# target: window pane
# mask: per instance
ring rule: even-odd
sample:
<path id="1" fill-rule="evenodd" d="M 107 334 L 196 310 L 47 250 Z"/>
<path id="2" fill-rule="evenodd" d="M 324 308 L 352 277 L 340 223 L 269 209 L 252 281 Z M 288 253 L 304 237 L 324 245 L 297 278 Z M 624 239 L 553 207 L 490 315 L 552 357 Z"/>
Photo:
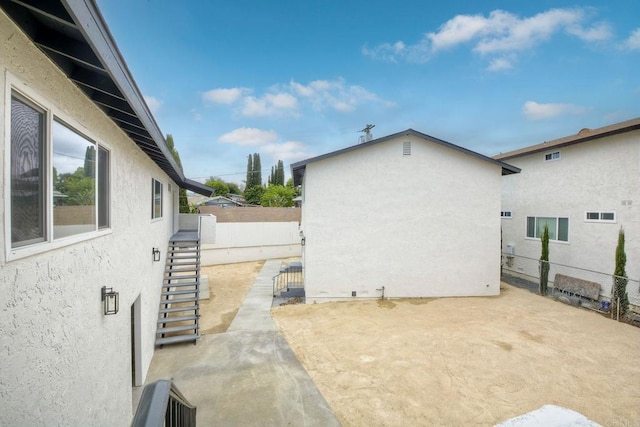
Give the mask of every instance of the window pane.
<path id="1" fill-rule="evenodd" d="M 162 183 L 152 179 L 153 197 L 152 218 L 158 218 L 162 217 Z"/>
<path id="2" fill-rule="evenodd" d="M 53 156 L 53 203 L 54 239 L 60 238 L 96 230 L 95 188 L 96 180 L 96 170 L 95 163 L 96 151 L 94 143 L 59 122 L 54 121 L 52 130 Z"/>
<path id="3" fill-rule="evenodd" d="M 13 96 L 11 102 L 11 174 L 10 178 L 11 186 L 11 235 L 12 247 L 21 246 L 45 240 L 45 192 L 44 129 L 45 117 L 44 113 L 35 109 Z"/>
<path id="4" fill-rule="evenodd" d="M 532 237 L 530 238 L 536 237 L 535 234 L 535 217 L 527 217 L 527 237 Z"/>
<path id="5" fill-rule="evenodd" d="M 557 233 L 556 232 L 556 218 L 550 217 L 541 217 L 537 219 L 537 224 L 536 237 L 542 237 L 544 230 L 544 226 L 547 225 L 549 232 L 549 240 L 556 240 Z"/>
<path id="6" fill-rule="evenodd" d="M 558 221 L 558 236 L 557 240 L 562 241 L 567 241 L 568 243 L 568 236 L 569 222 L 568 218 L 559 218 Z"/>
<path id="7" fill-rule="evenodd" d="M 599 220 L 599 212 L 587 212 L 586 216 L 588 220 Z"/>
<path id="8" fill-rule="evenodd" d="M 615 220 L 615 214 L 612 212 L 602 212 L 601 215 L 601 220 L 611 221 Z"/>
<path id="9" fill-rule="evenodd" d="M 105 149 L 99 146 L 98 151 L 98 224 L 99 228 L 108 228 L 110 225 L 110 162 L 109 152 Z"/>

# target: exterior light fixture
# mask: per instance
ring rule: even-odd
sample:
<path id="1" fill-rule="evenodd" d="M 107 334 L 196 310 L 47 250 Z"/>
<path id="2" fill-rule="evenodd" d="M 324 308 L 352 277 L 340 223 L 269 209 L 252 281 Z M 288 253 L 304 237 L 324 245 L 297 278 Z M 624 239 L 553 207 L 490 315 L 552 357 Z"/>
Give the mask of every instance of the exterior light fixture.
<path id="1" fill-rule="evenodd" d="M 119 309 L 119 293 L 114 291 L 113 292 L 113 288 L 108 288 L 104 285 L 101 290 L 101 299 L 103 303 L 104 315 L 110 315 L 117 314 Z"/>
<path id="2" fill-rule="evenodd" d="M 152 249 L 153 257 L 153 261 L 155 262 L 159 262 L 160 260 L 160 251 L 158 248 L 154 248 Z"/>

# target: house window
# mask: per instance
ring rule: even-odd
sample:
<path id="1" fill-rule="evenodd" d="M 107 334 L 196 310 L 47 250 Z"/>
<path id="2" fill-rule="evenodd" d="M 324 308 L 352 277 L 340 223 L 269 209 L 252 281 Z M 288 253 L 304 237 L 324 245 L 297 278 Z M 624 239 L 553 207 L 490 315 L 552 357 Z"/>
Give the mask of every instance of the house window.
<path id="1" fill-rule="evenodd" d="M 12 247 L 18 247 L 44 241 L 46 237 L 47 212 L 46 207 L 45 140 L 45 126 L 46 116 L 44 111 L 21 98 L 15 95 L 11 98 L 11 164 L 10 168 L 11 194 L 10 202 L 11 216 L 11 239 Z"/>
<path id="2" fill-rule="evenodd" d="M 411 154 L 411 143 L 410 141 L 406 141 L 404 142 L 403 143 L 403 156 L 410 156 Z"/>
<path id="3" fill-rule="evenodd" d="M 541 238 L 543 233 L 544 227 L 546 224 L 548 226 L 549 234 L 549 241 L 555 241 L 568 242 L 569 223 L 569 219 L 565 217 L 527 217 L 527 232 L 526 236 L 529 238 Z"/>
<path id="4" fill-rule="evenodd" d="M 163 184 L 159 181 L 152 179 L 152 219 L 162 218 L 163 191 Z"/>
<path id="5" fill-rule="evenodd" d="M 501 211 L 501 218 L 512 218 L 512 212 L 510 211 Z"/>
<path id="6" fill-rule="evenodd" d="M 545 154 L 544 160 L 547 161 L 559 160 L 560 158 L 560 152 L 558 151 L 554 152 Z"/>
<path id="7" fill-rule="evenodd" d="M 616 223 L 616 212 L 612 211 L 586 211 L 585 214 L 585 222 L 595 222 Z"/>
<path id="8" fill-rule="evenodd" d="M 39 243 L 52 242 L 68 237 L 92 232 L 109 227 L 109 173 L 108 164 L 109 152 L 95 142 L 77 132 L 46 108 L 35 104 L 19 93 L 11 91 L 10 164 L 10 208 L 11 249 L 19 249 Z M 39 252 L 42 248 L 12 253 L 9 257 Z M 96 164 L 96 149 L 101 153 Z M 101 224 L 96 218 L 102 218 Z"/>

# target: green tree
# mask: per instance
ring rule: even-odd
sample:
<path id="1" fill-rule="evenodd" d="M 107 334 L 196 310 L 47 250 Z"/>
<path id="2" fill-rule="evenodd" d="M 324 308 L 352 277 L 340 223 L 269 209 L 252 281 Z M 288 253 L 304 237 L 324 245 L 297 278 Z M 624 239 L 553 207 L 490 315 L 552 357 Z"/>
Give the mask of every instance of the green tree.
<path id="1" fill-rule="evenodd" d="M 216 177 L 210 177 L 204 184 L 214 189 L 213 196 L 221 196 L 228 197 L 230 190 L 228 184 L 221 179 Z"/>
<path id="2" fill-rule="evenodd" d="M 612 308 L 612 314 L 619 311 L 622 316 L 627 312 L 629 304 L 628 294 L 626 289 L 628 280 L 625 268 L 626 268 L 625 238 L 625 234 L 623 229 L 621 226 L 618 236 L 618 242 L 615 254 L 615 267 L 613 283 Z"/>
<path id="3" fill-rule="evenodd" d="M 541 240 L 542 246 L 540 261 L 540 280 L 539 291 L 541 295 L 545 296 L 547 293 L 548 283 L 548 279 L 550 267 L 549 262 L 549 231 L 548 226 L 549 225 L 545 224 Z"/>
<path id="4" fill-rule="evenodd" d="M 226 182 L 229 188 L 229 192 L 232 194 L 236 194 L 241 195 L 243 194 L 238 185 L 238 184 L 231 182 Z"/>
<path id="5" fill-rule="evenodd" d="M 252 174 L 254 179 L 253 183 L 253 187 L 257 185 L 262 186 L 262 176 L 261 165 L 260 154 L 258 153 L 254 153 L 253 156 L 253 165 Z"/>
<path id="6" fill-rule="evenodd" d="M 279 185 L 270 185 L 264 192 L 261 198 L 261 206 L 278 207 L 288 207 L 293 206 L 293 199 L 295 196 L 295 192 L 292 188 Z"/>
<path id="7" fill-rule="evenodd" d="M 260 186 L 255 186 L 246 189 L 244 193 L 245 200 L 248 204 L 257 205 L 261 204 L 261 199 L 265 191 L 264 187 Z"/>
<path id="8" fill-rule="evenodd" d="M 66 196 L 55 202 L 59 205 L 79 205 L 88 206 L 95 205 L 95 178 L 86 176 L 83 166 L 79 168 L 73 173 L 58 174 L 54 179 L 54 189 Z"/>
<path id="9" fill-rule="evenodd" d="M 255 186 L 255 183 L 253 165 L 253 157 L 250 153 L 250 155 L 248 155 L 247 164 L 246 178 L 245 185 L 245 189 L 253 188 L 251 187 Z"/>
<path id="10" fill-rule="evenodd" d="M 183 188 L 179 188 L 179 213 L 192 213 L 188 202 L 187 191 Z M 167 134 L 166 139 L 167 145 L 175 160 L 181 170 L 182 170 L 182 166 L 180 157 L 178 152 L 175 147 L 173 138 L 171 134 Z"/>

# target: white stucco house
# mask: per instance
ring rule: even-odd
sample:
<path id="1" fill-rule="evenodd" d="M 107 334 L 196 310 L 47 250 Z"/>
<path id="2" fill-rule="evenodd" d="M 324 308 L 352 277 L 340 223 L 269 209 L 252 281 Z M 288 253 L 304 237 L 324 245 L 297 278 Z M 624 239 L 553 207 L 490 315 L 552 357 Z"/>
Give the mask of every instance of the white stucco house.
<path id="1" fill-rule="evenodd" d="M 141 385 L 152 359 L 167 240 L 178 228 L 178 190 L 180 186 L 207 195 L 211 190 L 186 178 L 174 160 L 94 1 L 50 1 L 34 2 L 0 1 L 0 144 L 2 148 L 0 254 L 0 425 L 130 425 L 132 417 L 132 385 Z M 119 313 L 105 316 L 102 298 L 103 286 L 119 293 Z M 159 262 L 153 261 L 153 247 L 162 251 Z"/>
<path id="2" fill-rule="evenodd" d="M 384 287 L 384 297 L 429 297 L 499 295 L 500 271 L 500 205 L 501 175 L 520 172 L 517 168 L 431 136 L 411 129 L 296 163 L 291 166 L 295 185 L 302 185 L 302 222 L 304 278 L 307 303 L 356 298 L 380 298 Z"/>
<path id="3" fill-rule="evenodd" d="M 495 156 L 495 159 L 508 162 L 522 169 L 521 174 L 503 176 L 501 219 L 503 232 L 503 252 L 514 255 L 504 267 L 506 272 L 538 278 L 537 263 L 529 260 L 539 258 L 541 249 L 539 233 L 545 223 L 550 227 L 550 262 L 578 268 L 564 270 L 563 274 L 601 283 L 601 296 L 609 298 L 612 280 L 590 271 L 613 274 L 615 266 L 615 251 L 619 231 L 622 226 L 625 231 L 628 277 L 637 281 L 640 277 L 640 117 L 596 129 L 582 129 L 577 134 L 545 142 Z M 631 304 L 640 305 L 637 292 L 638 282 L 630 282 L 628 289 Z"/>

